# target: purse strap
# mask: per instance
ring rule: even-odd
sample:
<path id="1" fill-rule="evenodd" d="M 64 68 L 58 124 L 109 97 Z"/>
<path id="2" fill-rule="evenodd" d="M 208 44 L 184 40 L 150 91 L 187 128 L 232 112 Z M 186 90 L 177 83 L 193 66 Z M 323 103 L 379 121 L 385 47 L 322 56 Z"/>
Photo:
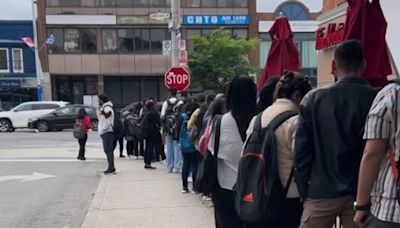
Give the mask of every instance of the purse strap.
<path id="1" fill-rule="evenodd" d="M 218 155 L 220 142 L 221 124 L 222 119 L 222 115 L 218 115 L 216 116 L 215 117 L 215 121 L 214 125 L 215 129 L 214 146 L 214 156 L 217 157 Z"/>

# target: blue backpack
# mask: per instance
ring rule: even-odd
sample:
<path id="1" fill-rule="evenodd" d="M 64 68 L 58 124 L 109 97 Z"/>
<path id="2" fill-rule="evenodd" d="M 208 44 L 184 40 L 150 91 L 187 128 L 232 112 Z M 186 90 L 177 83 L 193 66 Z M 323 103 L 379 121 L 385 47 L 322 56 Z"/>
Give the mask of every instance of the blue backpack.
<path id="1" fill-rule="evenodd" d="M 181 130 L 179 139 L 181 147 L 182 152 L 185 153 L 192 153 L 196 151 L 193 141 L 190 138 L 190 131 L 188 128 L 188 124 L 189 118 L 188 114 L 184 113 L 181 115 L 182 121 Z"/>

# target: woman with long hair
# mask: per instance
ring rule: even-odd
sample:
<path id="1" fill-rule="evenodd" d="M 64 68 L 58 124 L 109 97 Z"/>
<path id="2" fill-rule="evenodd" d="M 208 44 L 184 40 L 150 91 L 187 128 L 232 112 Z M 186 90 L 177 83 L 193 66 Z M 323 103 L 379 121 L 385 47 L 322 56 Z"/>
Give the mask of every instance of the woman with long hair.
<path id="1" fill-rule="evenodd" d="M 80 160 L 86 160 L 85 155 L 85 148 L 88 137 L 88 134 L 87 134 L 91 128 L 91 121 L 89 117 L 84 108 L 80 108 L 77 116 L 75 122 L 81 125 L 84 129 L 84 133 L 85 133 L 83 137 L 78 139 L 79 147 L 79 153 L 77 159 Z"/>
<path id="2" fill-rule="evenodd" d="M 272 218 L 259 224 L 247 225 L 246 228 L 260 228 L 264 227 L 285 228 L 297 228 L 299 225 L 303 209 L 299 194 L 294 180 L 289 178 L 293 176 L 294 168 L 294 162 L 293 164 L 294 155 L 293 151 L 294 139 L 296 133 L 298 116 L 297 115 L 290 118 L 277 128 L 275 132 L 276 138 L 277 166 L 278 167 L 279 177 L 283 187 L 288 189 L 286 200 L 282 203 L 281 208 L 285 212 L 280 218 Z M 280 78 L 276 86 L 274 94 L 274 103 L 263 111 L 262 110 L 261 123 L 261 127 L 264 128 L 268 126 L 276 117 L 288 111 L 298 112 L 299 110 L 300 103 L 305 95 L 311 90 L 311 86 L 307 78 L 293 72 L 286 72 L 284 76 Z M 253 131 L 255 118 L 254 118 L 247 131 L 248 137 Z"/>
<path id="3" fill-rule="evenodd" d="M 237 173 L 243 145 L 246 138 L 246 131 L 256 111 L 256 98 L 257 94 L 255 82 L 249 77 L 244 76 L 234 78 L 230 84 L 226 97 L 227 113 L 223 115 L 220 124 L 220 135 L 219 139 L 215 139 L 216 131 L 214 128 L 208 147 L 211 153 L 215 154 L 214 147 L 215 140 L 219 140 L 219 147 L 217 159 L 217 170 L 219 187 L 216 191 L 212 193 L 212 199 L 214 204 L 216 228 L 239 228 L 243 225 L 235 211 L 234 202 L 234 196 L 233 187 L 236 183 Z"/>
<path id="4" fill-rule="evenodd" d="M 144 114 L 142 122 L 143 130 L 145 134 L 146 144 L 146 148 L 144 156 L 144 160 L 145 164 L 144 169 L 154 169 L 156 168 L 150 165 L 153 160 L 154 154 L 156 149 L 158 149 L 157 145 L 159 144 L 160 136 L 161 121 L 159 112 L 155 106 L 154 100 L 148 99 L 145 103 L 146 111 Z"/>

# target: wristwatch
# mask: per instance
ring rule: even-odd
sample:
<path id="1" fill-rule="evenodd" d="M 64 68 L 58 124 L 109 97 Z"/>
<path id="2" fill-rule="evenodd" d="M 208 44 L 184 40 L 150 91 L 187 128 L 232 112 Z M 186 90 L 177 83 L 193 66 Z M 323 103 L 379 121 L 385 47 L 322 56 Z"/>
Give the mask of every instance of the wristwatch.
<path id="1" fill-rule="evenodd" d="M 357 202 L 354 202 L 354 210 L 359 211 L 370 211 L 371 205 L 371 204 L 369 201 L 367 204 L 361 205 L 357 204 Z"/>

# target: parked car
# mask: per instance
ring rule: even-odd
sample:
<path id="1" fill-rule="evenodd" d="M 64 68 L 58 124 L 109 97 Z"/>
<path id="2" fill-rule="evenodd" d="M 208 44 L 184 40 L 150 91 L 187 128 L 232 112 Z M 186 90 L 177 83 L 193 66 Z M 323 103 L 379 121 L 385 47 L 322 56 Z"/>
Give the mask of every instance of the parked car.
<path id="1" fill-rule="evenodd" d="M 97 120 L 96 108 L 91 106 L 81 105 L 66 105 L 66 106 L 59 108 L 48 114 L 38 117 L 29 119 L 28 124 L 29 128 L 38 130 L 41 132 L 46 132 L 52 130 L 73 129 L 74 125 L 79 109 L 84 108 L 89 116 L 91 120 L 92 124 L 92 130 L 97 132 L 98 118 Z"/>
<path id="2" fill-rule="evenodd" d="M 62 107 L 68 104 L 68 102 L 44 101 L 37 102 L 26 102 L 19 105 L 9 111 L 0 112 L 0 132 L 6 132 L 13 131 L 18 128 L 27 128 L 29 119 L 42 116 L 51 112 L 58 108 Z"/>

